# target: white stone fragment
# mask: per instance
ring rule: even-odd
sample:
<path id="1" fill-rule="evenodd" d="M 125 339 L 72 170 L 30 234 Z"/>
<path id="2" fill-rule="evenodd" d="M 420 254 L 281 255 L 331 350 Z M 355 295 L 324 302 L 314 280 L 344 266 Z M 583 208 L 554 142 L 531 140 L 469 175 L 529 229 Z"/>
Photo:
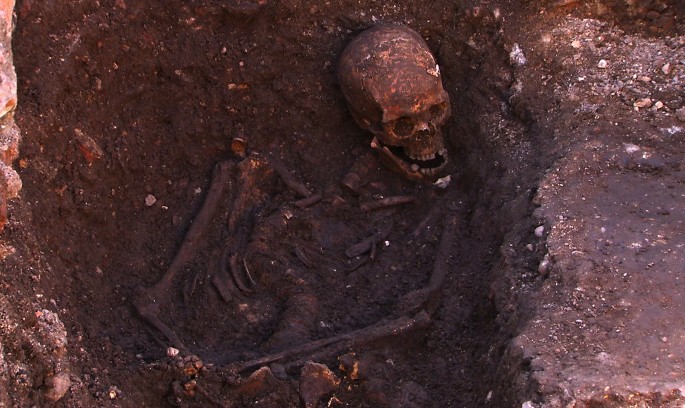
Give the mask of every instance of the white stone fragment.
<path id="1" fill-rule="evenodd" d="M 155 196 L 151 194 L 148 194 L 145 199 L 145 202 L 146 206 L 150 207 L 154 205 L 155 204 L 157 200 Z"/>
<path id="2" fill-rule="evenodd" d="M 550 254 L 545 254 L 542 261 L 540 263 L 538 267 L 538 273 L 541 275 L 545 276 L 549 273 L 549 269 L 551 262 L 549 255 Z"/>
<path id="3" fill-rule="evenodd" d="M 451 177 L 452 176 L 448 175 L 447 176 L 440 178 L 434 183 L 435 186 L 441 189 L 444 189 L 448 187 L 451 181 Z"/>
<path id="4" fill-rule="evenodd" d="M 510 55 L 510 59 L 513 64 L 519 67 L 523 66 L 527 63 L 527 59 L 523 51 L 518 43 L 514 43 L 511 50 Z"/>
<path id="5" fill-rule="evenodd" d="M 626 143 L 624 144 L 625 148 L 625 152 L 631 154 L 641 150 L 640 147 L 634 144 L 630 143 Z"/>
<path id="6" fill-rule="evenodd" d="M 669 75 L 671 72 L 672 68 L 670 63 L 667 63 L 663 65 L 661 69 L 662 71 L 665 75 Z"/>

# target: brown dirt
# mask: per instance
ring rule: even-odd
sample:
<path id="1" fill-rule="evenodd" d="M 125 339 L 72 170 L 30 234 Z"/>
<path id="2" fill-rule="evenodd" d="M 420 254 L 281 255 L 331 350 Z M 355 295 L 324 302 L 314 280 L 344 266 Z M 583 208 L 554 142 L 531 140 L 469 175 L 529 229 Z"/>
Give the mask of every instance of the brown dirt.
<path id="1" fill-rule="evenodd" d="M 431 311 L 431 327 L 314 356 L 343 380 L 339 387 L 324 394 L 317 406 L 426 407 L 520 406 L 527 400 L 547 406 L 638 403 L 665 406 L 680 398 L 682 380 L 683 332 L 682 266 L 684 126 L 675 113 L 684 106 L 685 53 L 683 7 L 679 1 L 587 2 L 432 1 L 428 6 L 409 1 L 220 1 L 165 2 L 99 1 L 18 1 L 14 46 L 20 105 L 15 117 L 24 137 L 18 166 L 24 185 L 22 201 L 13 202 L 0 250 L 3 353 L 0 403 L 17 406 L 54 403 L 58 406 L 300 406 L 301 361 L 277 361 L 266 378 L 228 371 L 230 365 L 314 340 L 339 335 L 402 316 L 406 311 L 406 295 L 427 285 L 448 219 L 458 220 L 439 306 Z M 454 108 L 445 130 L 452 182 L 445 190 L 401 179 L 378 163 L 369 148 L 369 137 L 353 123 L 336 82 L 335 69 L 339 53 L 357 32 L 377 22 L 404 22 L 420 32 L 436 55 Z M 140 318 L 132 304 L 141 286 L 151 286 L 166 272 L 205 197 L 215 164 L 241 162 L 229 146 L 233 137 L 245 138 L 252 157 L 267 162 L 274 156 L 323 200 L 305 209 L 293 205 L 299 198 L 269 168 L 254 181 L 249 174 L 231 182 L 232 195 L 247 185 L 250 197 L 245 203 L 225 198 L 192 258 L 161 305 L 160 317 L 208 368 L 195 373 L 165 354 L 170 341 Z M 245 237 L 244 254 L 256 284 L 253 294 L 235 292 L 227 302 L 212 283 L 224 249 L 237 236 Z M 627 374 L 615 391 L 603 388 L 617 376 L 594 372 L 597 354 L 614 371 L 638 357 L 628 353 L 645 333 L 643 374 Z M 375 258 L 359 266 L 345 255 L 346 248 L 387 227 L 390 233 L 377 244 Z M 359 205 L 383 196 L 415 196 L 416 203 L 367 213 Z M 359 196 L 342 191 L 339 181 L 360 161 L 368 168 Z M 340 370 L 338 357 L 346 355 L 360 366 L 358 377 Z M 632 103 L 651 97 L 651 106 L 635 110 Z M 239 214 L 238 228 L 229 235 L 229 218 Z M 533 233 L 538 225 L 545 225 L 542 238 Z M 521 47 L 525 62 L 511 50 Z M 663 387 L 641 387 L 652 380 Z"/>

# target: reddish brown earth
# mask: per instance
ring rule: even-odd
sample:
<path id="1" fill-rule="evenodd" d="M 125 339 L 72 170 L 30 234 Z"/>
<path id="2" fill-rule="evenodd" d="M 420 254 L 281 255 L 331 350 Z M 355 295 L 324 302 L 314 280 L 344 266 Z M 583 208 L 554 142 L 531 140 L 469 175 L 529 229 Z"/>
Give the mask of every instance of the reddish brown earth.
<path id="1" fill-rule="evenodd" d="M 24 183 L 21 199 L 10 202 L 9 220 L 0 239 L 0 345 L 0 406 L 161 406 L 548 407 L 682 406 L 685 389 L 685 291 L 683 284 L 685 198 L 685 11 L 680 1 L 433 1 L 428 3 L 336 0 L 311 4 L 300 1 L 38 1 L 18 0 L 13 44 L 20 102 L 14 117 L 24 136 L 17 167 Z M 452 105 L 452 115 L 443 129 L 450 156 L 448 188 L 407 181 L 384 168 L 369 147 L 370 137 L 353 123 L 337 84 L 335 69 L 341 50 L 360 31 L 376 23 L 406 23 L 422 35 L 437 58 Z M 159 317 L 179 338 L 174 342 L 142 318 L 133 303 L 168 270 L 206 197 L 214 167 L 224 161 L 231 180 L 194 252 L 160 302 Z M 218 284 L 225 247 L 238 248 L 255 284 L 243 272 L 242 281 L 251 291 Z M 346 333 L 357 333 L 339 344 L 245 367 L 238 364 Z M 306 208 L 274 169 L 274 158 L 322 200 Z M 413 196 L 413 203 L 367 212 L 364 206 L 383 197 Z M 381 231 L 372 255 L 346 256 L 347 248 Z M 358 195 L 342 189 L 339 183 L 351 169 L 363 170 Z M 371 337 L 369 328 L 400 322 L 414 318 L 415 326 Z M 419 295 L 443 269 L 447 274 L 425 306 Z M 248 160 L 231 150 L 232 138 L 247 140 Z M 166 356 L 170 345 L 182 349 L 179 357 Z"/>

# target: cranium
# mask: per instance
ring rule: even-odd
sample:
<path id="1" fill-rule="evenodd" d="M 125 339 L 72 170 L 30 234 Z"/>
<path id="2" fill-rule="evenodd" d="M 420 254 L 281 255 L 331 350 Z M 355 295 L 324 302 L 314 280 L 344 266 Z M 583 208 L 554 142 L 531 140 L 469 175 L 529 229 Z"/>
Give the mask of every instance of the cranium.
<path id="1" fill-rule="evenodd" d="M 341 56 L 338 67 L 339 82 L 355 122 L 374 135 L 371 146 L 379 152 L 388 166 L 412 179 L 429 179 L 439 174 L 447 162 L 447 154 L 440 129 L 450 114 L 450 103 L 448 93 L 443 89 L 439 68 L 425 41 L 417 32 L 405 26 L 393 25 L 379 25 L 364 31 L 348 45 Z"/>

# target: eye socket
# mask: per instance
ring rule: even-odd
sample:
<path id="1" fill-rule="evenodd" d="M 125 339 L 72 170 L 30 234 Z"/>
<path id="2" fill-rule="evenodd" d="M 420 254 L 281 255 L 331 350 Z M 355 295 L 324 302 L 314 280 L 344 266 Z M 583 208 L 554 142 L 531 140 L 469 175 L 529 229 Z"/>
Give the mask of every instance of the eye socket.
<path id="1" fill-rule="evenodd" d="M 401 117 L 394 121 L 392 125 L 392 129 L 393 133 L 399 137 L 407 137 L 412 135 L 414 131 L 414 124 L 409 117 Z"/>
<path id="2" fill-rule="evenodd" d="M 430 107 L 429 112 L 430 116 L 435 119 L 440 118 L 443 116 L 446 110 L 447 106 L 447 104 L 443 102 L 432 106 Z"/>

